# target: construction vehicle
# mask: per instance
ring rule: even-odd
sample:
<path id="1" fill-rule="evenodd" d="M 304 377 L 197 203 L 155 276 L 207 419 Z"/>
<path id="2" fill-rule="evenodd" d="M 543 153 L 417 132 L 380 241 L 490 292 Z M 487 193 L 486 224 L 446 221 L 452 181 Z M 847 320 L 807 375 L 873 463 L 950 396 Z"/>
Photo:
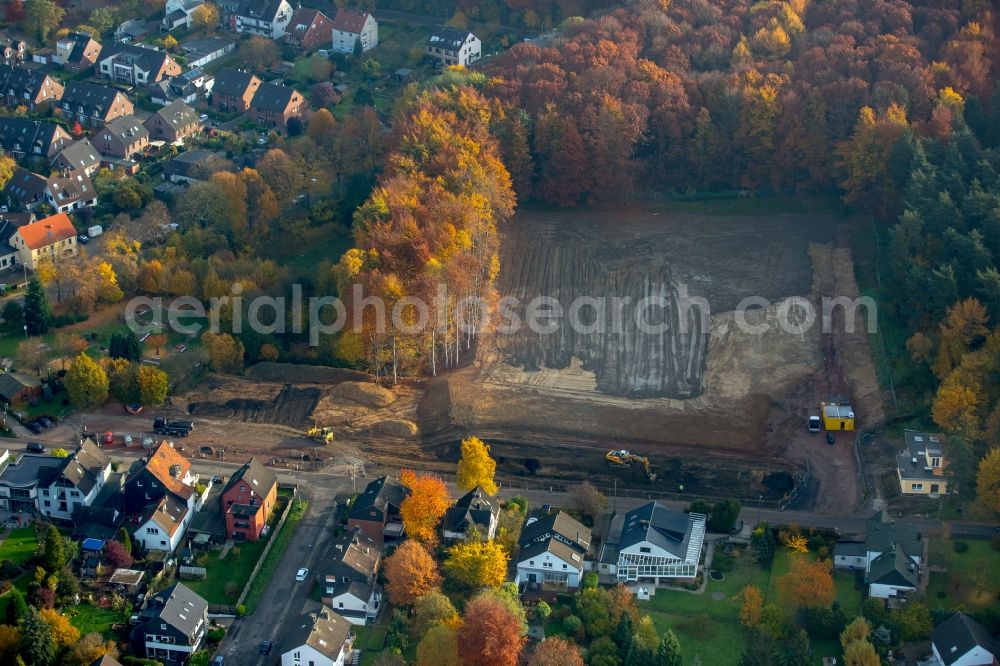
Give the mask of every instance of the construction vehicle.
<path id="1" fill-rule="evenodd" d="M 156 416 L 153 422 L 153 431 L 159 435 L 186 437 L 193 431 L 194 427 L 193 422 L 184 420 L 172 421 L 168 421 L 164 416 Z"/>
<path id="2" fill-rule="evenodd" d="M 310 437 L 325 444 L 329 444 L 334 440 L 333 428 L 325 426 L 324 427 L 314 426 L 308 430 L 307 434 Z"/>
<path id="3" fill-rule="evenodd" d="M 638 455 L 624 449 L 607 451 L 606 458 L 610 467 L 630 468 L 632 463 L 636 463 L 640 465 L 651 482 L 656 480 L 656 475 L 651 470 L 649 459 L 646 457 Z"/>

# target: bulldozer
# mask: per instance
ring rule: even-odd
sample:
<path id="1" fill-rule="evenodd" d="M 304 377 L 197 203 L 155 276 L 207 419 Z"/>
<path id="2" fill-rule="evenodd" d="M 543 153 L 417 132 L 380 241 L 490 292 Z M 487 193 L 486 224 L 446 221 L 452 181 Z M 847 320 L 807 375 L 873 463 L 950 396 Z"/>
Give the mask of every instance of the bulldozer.
<path id="1" fill-rule="evenodd" d="M 324 426 L 325 427 L 314 426 L 307 431 L 308 436 L 324 444 L 329 444 L 334 440 L 333 428 Z"/>
<path id="2" fill-rule="evenodd" d="M 656 480 L 656 474 L 651 471 L 649 460 L 647 457 L 641 456 L 624 449 L 609 450 L 605 457 L 610 467 L 630 468 L 632 463 L 636 463 L 641 465 L 646 475 L 651 482 Z"/>

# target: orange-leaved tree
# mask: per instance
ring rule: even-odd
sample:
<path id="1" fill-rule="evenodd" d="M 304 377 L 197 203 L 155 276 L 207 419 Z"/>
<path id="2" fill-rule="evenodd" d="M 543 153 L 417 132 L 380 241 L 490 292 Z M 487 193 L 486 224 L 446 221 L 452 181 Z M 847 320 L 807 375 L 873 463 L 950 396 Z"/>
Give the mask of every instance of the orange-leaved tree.
<path id="1" fill-rule="evenodd" d="M 792 558 L 790 571 L 778 580 L 778 587 L 783 599 L 792 606 L 799 607 L 829 606 L 834 600 L 836 595 L 829 562 L 823 560 L 811 561 L 807 556 L 797 555 Z"/>
<path id="2" fill-rule="evenodd" d="M 574 643 L 559 637 L 551 637 L 538 644 L 528 661 L 528 666 L 584 666 L 579 647 Z"/>
<path id="3" fill-rule="evenodd" d="M 518 622 L 509 608 L 498 599 L 487 596 L 479 596 L 471 601 L 465 608 L 464 621 L 458 632 L 459 655 L 462 663 L 467 666 L 517 666 L 526 638 L 520 634 Z"/>
<path id="4" fill-rule="evenodd" d="M 426 548 L 416 541 L 407 540 L 384 562 L 384 574 L 387 582 L 386 590 L 391 602 L 397 605 L 411 605 L 416 598 L 441 585 L 441 579 L 436 562 Z"/>
<path id="5" fill-rule="evenodd" d="M 741 623 L 746 627 L 751 628 L 760 624 L 763 607 L 763 598 L 760 589 L 754 585 L 748 585 L 743 588 L 741 595 L 742 599 L 740 614 Z"/>
<path id="6" fill-rule="evenodd" d="M 401 504 L 400 513 L 408 535 L 412 538 L 425 543 L 433 543 L 437 541 L 439 521 L 452 503 L 445 483 L 437 477 L 428 475 L 418 475 L 410 470 L 403 470 L 400 479 L 410 492 Z"/>

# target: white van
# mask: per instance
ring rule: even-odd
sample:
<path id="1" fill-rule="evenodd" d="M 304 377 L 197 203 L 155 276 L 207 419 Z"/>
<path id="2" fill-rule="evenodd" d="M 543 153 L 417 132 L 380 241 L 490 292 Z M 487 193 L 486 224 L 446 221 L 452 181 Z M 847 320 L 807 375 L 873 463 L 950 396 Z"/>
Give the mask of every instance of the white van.
<path id="1" fill-rule="evenodd" d="M 817 415 L 810 415 L 808 422 L 808 431 L 811 433 L 819 433 L 821 430 L 821 418 Z"/>

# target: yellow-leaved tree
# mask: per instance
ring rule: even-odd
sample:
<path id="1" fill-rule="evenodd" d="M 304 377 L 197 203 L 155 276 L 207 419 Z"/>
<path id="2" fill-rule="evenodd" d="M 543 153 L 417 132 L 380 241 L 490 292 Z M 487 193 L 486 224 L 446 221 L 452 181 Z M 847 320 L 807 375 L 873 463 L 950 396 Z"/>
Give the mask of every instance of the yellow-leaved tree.
<path id="1" fill-rule="evenodd" d="M 980 461 L 978 469 L 976 490 L 978 500 L 982 506 L 994 512 L 1000 512 L 1000 448 L 994 448 Z"/>
<path id="2" fill-rule="evenodd" d="M 54 609 L 44 608 L 39 611 L 40 618 L 48 624 L 51 630 L 53 639 L 59 647 L 69 647 L 78 641 L 80 637 L 80 631 L 70 623 L 69 618 Z"/>
<path id="3" fill-rule="evenodd" d="M 473 436 L 461 441 L 461 458 L 458 465 L 457 476 L 457 485 L 461 491 L 467 491 L 479 486 L 487 495 L 494 495 L 498 491 L 494 479 L 496 463 L 489 454 L 489 446 L 477 437 Z"/>
<path id="4" fill-rule="evenodd" d="M 471 589 L 483 587 L 499 587 L 506 579 L 508 553 L 499 542 L 490 540 L 483 542 L 472 541 L 457 544 L 451 548 L 449 556 L 444 565 L 446 575 L 459 584 Z"/>
<path id="5" fill-rule="evenodd" d="M 753 585 L 746 585 L 742 592 L 742 600 L 740 614 L 740 619 L 743 626 L 750 628 L 757 626 L 761 620 L 763 605 L 763 597 L 759 588 Z"/>

